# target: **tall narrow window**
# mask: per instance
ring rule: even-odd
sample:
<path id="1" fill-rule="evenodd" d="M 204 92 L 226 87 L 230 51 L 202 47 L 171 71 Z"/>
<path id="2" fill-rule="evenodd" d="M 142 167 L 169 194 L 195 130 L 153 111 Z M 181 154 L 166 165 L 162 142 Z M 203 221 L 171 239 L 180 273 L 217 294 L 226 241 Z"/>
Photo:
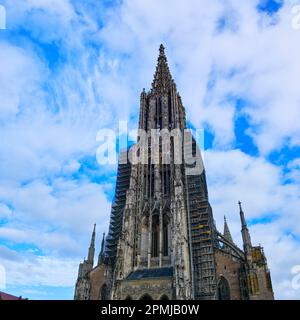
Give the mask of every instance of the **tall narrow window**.
<path id="1" fill-rule="evenodd" d="M 230 300 L 230 291 L 228 281 L 222 276 L 221 276 L 218 283 L 218 299 L 221 300 Z"/>
<path id="2" fill-rule="evenodd" d="M 168 116 L 169 126 L 171 125 L 172 121 L 172 104 L 171 95 L 169 95 L 168 104 Z"/>
<path id="3" fill-rule="evenodd" d="M 167 194 L 166 185 L 166 166 L 164 165 L 162 166 L 163 174 L 163 180 L 162 178 L 163 182 L 163 194 L 165 195 Z"/>
<path id="4" fill-rule="evenodd" d="M 159 111 L 158 109 L 159 115 L 158 113 L 159 121 L 159 128 L 162 129 L 162 101 L 159 97 L 158 105 L 159 103 Z"/>
<path id="5" fill-rule="evenodd" d="M 141 247 L 140 249 L 141 257 L 145 259 L 147 257 L 148 243 L 148 218 L 146 217 L 144 217 L 142 221 L 141 236 Z"/>
<path id="6" fill-rule="evenodd" d="M 158 102 L 156 98 L 155 102 L 155 106 L 154 119 L 154 128 L 157 128 L 158 123 L 157 122 L 158 117 L 157 119 L 158 113 Z"/>
<path id="7" fill-rule="evenodd" d="M 169 252 L 168 247 L 169 247 L 168 238 L 169 234 L 168 236 L 168 222 L 166 221 L 164 221 L 163 230 L 163 256 L 168 256 Z"/>
<path id="8" fill-rule="evenodd" d="M 152 257 L 158 257 L 159 247 L 159 217 L 158 215 L 154 215 L 152 218 Z"/>
<path id="9" fill-rule="evenodd" d="M 154 179 L 155 181 L 154 177 L 155 179 L 154 174 L 154 164 L 151 164 L 150 167 L 150 176 L 149 174 L 150 182 L 150 197 L 153 198 L 154 194 Z"/>

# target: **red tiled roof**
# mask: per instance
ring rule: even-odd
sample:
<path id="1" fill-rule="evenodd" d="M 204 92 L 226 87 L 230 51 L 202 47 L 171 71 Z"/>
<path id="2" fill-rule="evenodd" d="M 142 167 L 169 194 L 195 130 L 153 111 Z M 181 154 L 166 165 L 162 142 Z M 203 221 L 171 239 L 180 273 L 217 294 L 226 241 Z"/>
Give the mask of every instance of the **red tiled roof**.
<path id="1" fill-rule="evenodd" d="M 14 296 L 0 291 L 0 300 L 23 300 L 23 298 L 21 296 L 19 297 Z"/>

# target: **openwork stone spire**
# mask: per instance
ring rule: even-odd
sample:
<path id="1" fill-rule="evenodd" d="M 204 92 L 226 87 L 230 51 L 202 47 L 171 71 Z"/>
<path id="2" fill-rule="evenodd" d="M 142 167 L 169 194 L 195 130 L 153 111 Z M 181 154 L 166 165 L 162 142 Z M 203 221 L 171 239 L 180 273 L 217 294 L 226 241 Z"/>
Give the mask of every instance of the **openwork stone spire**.
<path id="1" fill-rule="evenodd" d="M 173 81 L 169 68 L 167 60 L 165 53 L 165 49 L 163 45 L 161 43 L 159 50 L 159 55 L 156 70 L 152 84 L 152 92 L 157 93 L 165 92 L 169 90 L 174 82 Z"/>

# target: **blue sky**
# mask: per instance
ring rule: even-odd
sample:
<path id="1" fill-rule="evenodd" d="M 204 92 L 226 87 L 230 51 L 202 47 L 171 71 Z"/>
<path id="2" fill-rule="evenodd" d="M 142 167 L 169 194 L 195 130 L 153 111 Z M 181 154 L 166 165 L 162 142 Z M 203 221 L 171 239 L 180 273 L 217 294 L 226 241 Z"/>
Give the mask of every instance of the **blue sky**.
<path id="1" fill-rule="evenodd" d="M 0 31 L 0 263 L 6 268 L 7 292 L 32 299 L 72 299 L 78 264 L 86 255 L 93 222 L 97 222 L 98 251 L 102 232 L 107 232 L 116 172 L 116 166 L 101 166 L 96 162 L 97 132 L 104 128 L 117 128 L 119 120 L 128 120 L 131 128 L 136 128 L 139 111 L 139 95 L 144 86 L 148 91 L 152 81 L 160 42 L 165 45 L 171 71 L 183 99 L 189 122 L 193 128 L 205 128 L 205 149 L 204 158 L 207 174 L 210 199 L 218 228 L 222 231 L 225 214 L 235 241 L 240 245 L 241 241 L 237 201 L 242 200 L 254 244 L 262 243 L 269 261 L 276 297 L 283 299 L 298 299 L 300 291 L 292 288 L 292 267 L 300 264 L 299 224 L 300 190 L 300 108 L 299 73 L 300 30 L 292 26 L 294 15 L 291 10 L 299 1 L 228 1 L 194 0 L 184 1 L 132 0 L 117 1 L 79 0 L 0 0 L 7 13 L 7 29 Z"/>

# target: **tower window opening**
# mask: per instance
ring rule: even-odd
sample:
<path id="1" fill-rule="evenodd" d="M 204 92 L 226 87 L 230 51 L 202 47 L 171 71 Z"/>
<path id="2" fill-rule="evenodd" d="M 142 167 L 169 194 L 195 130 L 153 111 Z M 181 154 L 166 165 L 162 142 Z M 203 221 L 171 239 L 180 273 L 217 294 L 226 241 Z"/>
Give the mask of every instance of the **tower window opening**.
<path id="1" fill-rule="evenodd" d="M 169 252 L 168 247 L 169 247 L 168 240 L 168 235 L 169 237 L 168 230 L 168 225 L 167 221 L 164 222 L 163 231 L 163 256 L 168 256 Z"/>
<path id="2" fill-rule="evenodd" d="M 154 215 L 152 219 L 152 252 L 151 256 L 154 257 L 158 257 L 159 247 L 159 219 L 158 215 Z"/>

